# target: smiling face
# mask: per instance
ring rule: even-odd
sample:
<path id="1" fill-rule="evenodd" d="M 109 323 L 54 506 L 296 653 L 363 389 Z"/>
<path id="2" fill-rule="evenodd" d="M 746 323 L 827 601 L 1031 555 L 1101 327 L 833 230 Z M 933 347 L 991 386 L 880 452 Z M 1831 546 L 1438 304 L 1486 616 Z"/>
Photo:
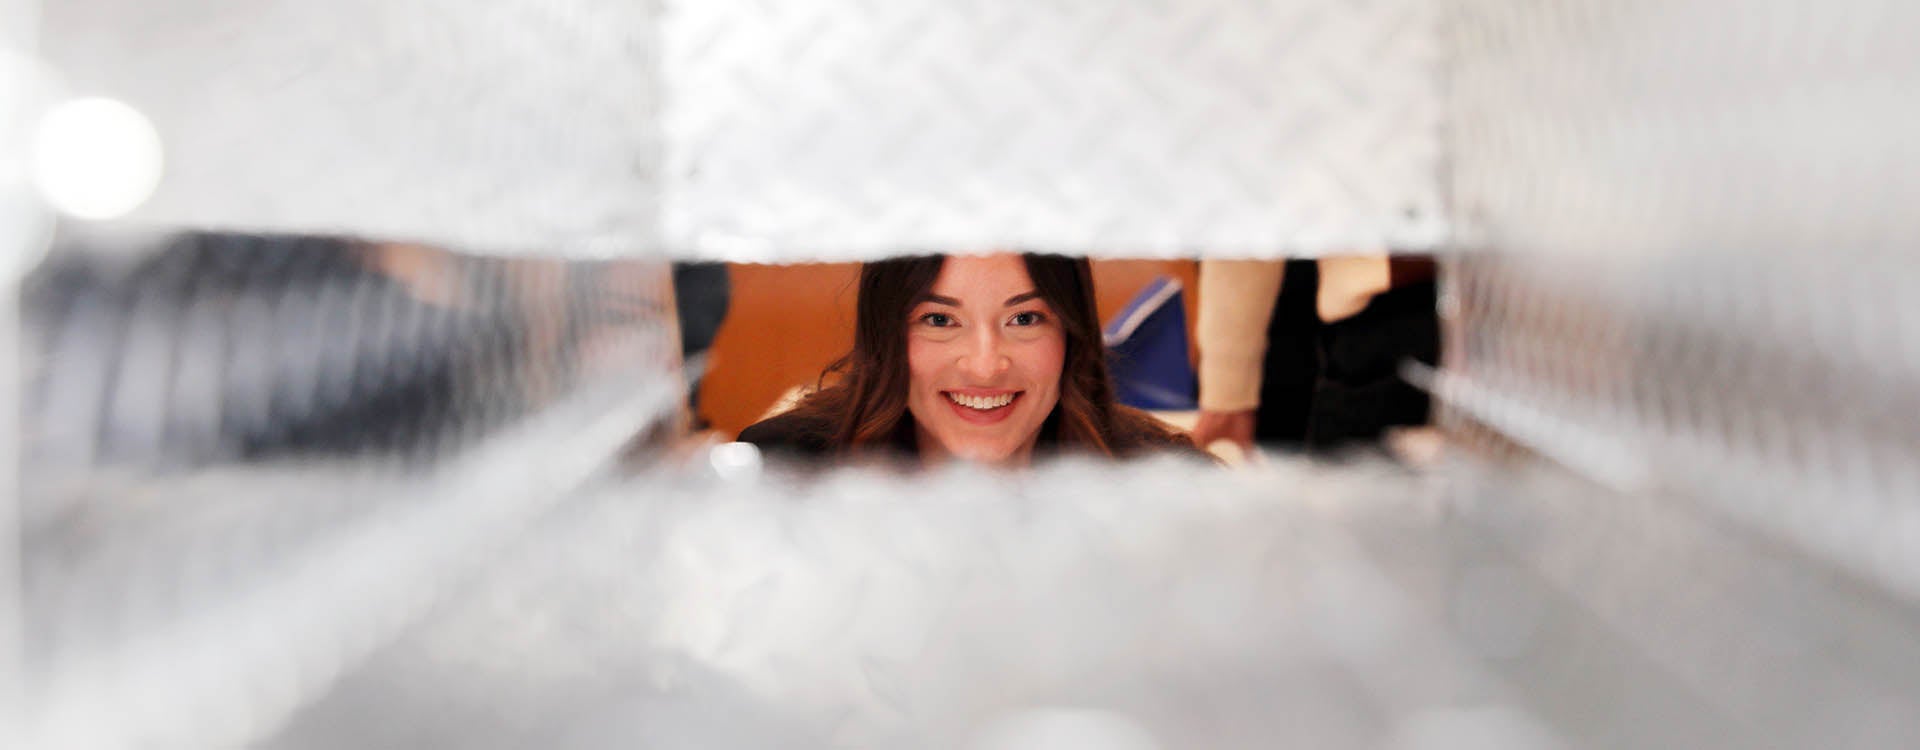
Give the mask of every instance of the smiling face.
<path id="1" fill-rule="evenodd" d="M 908 410 L 913 414 L 920 452 L 928 461 L 954 457 L 990 464 L 1023 464 L 1029 461 L 1041 427 L 1058 402 L 1066 343 L 1059 317 L 1039 295 L 1019 255 L 947 258 L 929 292 L 910 308 L 907 329 L 909 369 Z"/>

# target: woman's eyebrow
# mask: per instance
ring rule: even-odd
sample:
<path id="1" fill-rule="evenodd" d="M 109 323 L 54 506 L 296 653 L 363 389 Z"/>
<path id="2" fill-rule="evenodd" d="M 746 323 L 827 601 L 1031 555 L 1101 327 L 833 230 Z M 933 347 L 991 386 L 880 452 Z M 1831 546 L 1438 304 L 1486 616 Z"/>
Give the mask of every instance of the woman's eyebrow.
<path id="1" fill-rule="evenodd" d="M 928 302 L 943 305 L 957 307 L 962 306 L 960 299 L 928 293 L 920 296 L 915 304 Z M 1003 304 L 1007 306 L 1012 306 L 1041 297 L 1039 291 L 1030 291 L 1009 297 Z"/>

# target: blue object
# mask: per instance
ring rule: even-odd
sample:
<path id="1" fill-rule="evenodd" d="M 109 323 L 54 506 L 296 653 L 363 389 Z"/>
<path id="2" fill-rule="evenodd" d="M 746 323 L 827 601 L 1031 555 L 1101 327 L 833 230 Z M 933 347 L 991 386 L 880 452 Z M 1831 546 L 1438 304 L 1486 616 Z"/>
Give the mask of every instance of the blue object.
<path id="1" fill-rule="evenodd" d="M 1109 356 L 1109 368 L 1121 403 L 1138 408 L 1152 410 L 1197 410 L 1197 377 L 1191 365 L 1182 286 L 1178 279 L 1163 276 L 1148 285 L 1103 330 L 1103 341 Z"/>

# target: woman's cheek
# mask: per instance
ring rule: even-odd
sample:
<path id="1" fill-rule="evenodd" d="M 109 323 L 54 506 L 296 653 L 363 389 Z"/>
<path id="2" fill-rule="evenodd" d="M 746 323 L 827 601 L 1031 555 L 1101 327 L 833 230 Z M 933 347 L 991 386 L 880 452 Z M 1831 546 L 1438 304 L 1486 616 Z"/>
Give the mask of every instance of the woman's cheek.
<path id="1" fill-rule="evenodd" d="M 910 375 L 916 385 L 930 385 L 933 379 L 938 376 L 945 346 L 943 342 L 933 340 L 929 337 L 917 337 L 909 341 L 908 352 Z"/>
<path id="2" fill-rule="evenodd" d="M 1036 351 L 1037 369 L 1041 370 L 1044 378 L 1050 376 L 1049 381 L 1057 387 L 1064 373 L 1064 335 L 1055 329 L 1051 335 L 1037 342 Z"/>

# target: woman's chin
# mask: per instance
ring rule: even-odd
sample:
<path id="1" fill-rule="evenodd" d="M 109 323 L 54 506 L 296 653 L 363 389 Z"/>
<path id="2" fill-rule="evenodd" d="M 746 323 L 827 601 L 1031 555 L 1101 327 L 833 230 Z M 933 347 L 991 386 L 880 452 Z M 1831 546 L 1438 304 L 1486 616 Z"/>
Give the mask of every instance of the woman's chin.
<path id="1" fill-rule="evenodd" d="M 1016 418 L 992 425 L 979 425 L 960 422 L 942 414 L 918 423 L 918 435 L 923 457 L 929 464 L 950 460 L 982 466 L 1021 466 L 1026 464 L 1031 456 L 1032 436 L 1038 429 L 1027 430 L 1024 435 L 1016 435 L 1023 431 L 1015 426 L 1020 420 Z"/>
<path id="2" fill-rule="evenodd" d="M 1019 451 L 1011 447 L 992 444 L 966 443 L 950 444 L 946 446 L 945 453 L 954 460 L 977 465 L 996 467 L 1011 466 L 1024 463 L 1024 456 L 1020 456 Z"/>
<path id="3" fill-rule="evenodd" d="M 977 450 L 965 450 L 954 454 L 961 459 L 973 463 L 992 466 L 999 466 L 1008 464 L 1011 460 L 1011 452 L 988 449 L 979 449 Z"/>

